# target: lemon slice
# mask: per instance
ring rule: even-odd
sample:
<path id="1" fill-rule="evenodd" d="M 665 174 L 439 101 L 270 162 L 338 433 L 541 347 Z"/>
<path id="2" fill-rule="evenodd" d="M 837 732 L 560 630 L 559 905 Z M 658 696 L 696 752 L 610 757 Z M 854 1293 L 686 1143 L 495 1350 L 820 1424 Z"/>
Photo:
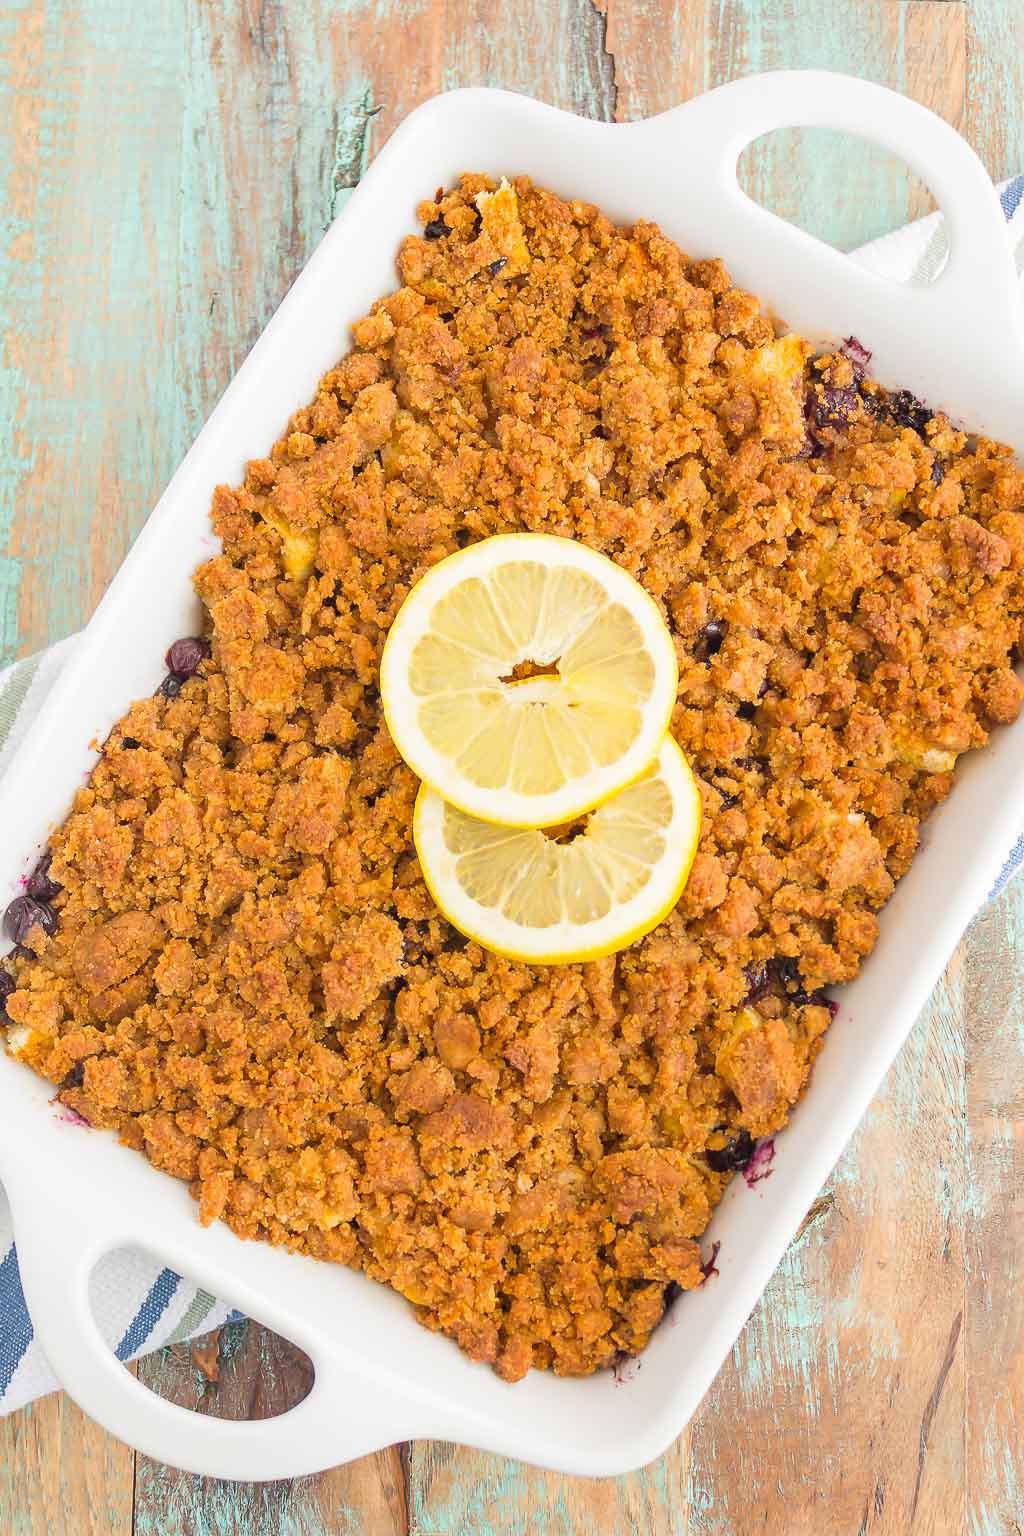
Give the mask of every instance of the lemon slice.
<path id="1" fill-rule="evenodd" d="M 424 879 L 438 908 L 457 929 L 493 952 L 539 965 L 596 959 L 624 948 L 659 924 L 681 897 L 700 837 L 701 799 L 686 759 L 672 738 L 665 737 L 655 763 L 644 774 L 589 815 L 585 828 L 571 841 L 561 843 L 539 830 L 502 827 L 465 815 L 424 784 L 419 791 L 414 814 L 414 839 Z"/>
<path id="2" fill-rule="evenodd" d="M 649 766 L 666 731 L 677 692 L 677 666 L 673 642 L 656 603 L 630 575 L 607 558 L 575 541 L 547 535 L 511 534 L 486 539 L 439 562 L 412 589 L 391 627 L 382 655 L 380 688 L 385 718 L 399 752 L 416 773 L 469 815 L 508 826 L 538 827 L 572 820 L 618 791 Z"/>

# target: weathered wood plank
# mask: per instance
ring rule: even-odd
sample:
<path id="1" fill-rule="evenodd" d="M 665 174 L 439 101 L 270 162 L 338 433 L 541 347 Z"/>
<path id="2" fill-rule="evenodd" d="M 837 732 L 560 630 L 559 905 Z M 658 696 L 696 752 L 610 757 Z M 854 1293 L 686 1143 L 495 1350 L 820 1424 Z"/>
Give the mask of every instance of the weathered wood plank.
<path id="1" fill-rule="evenodd" d="M 410 1529 L 417 1536 L 562 1536 L 611 1536 L 629 1532 L 674 1536 L 687 1530 L 684 1464 L 679 1445 L 648 1470 L 615 1479 L 595 1481 L 542 1472 L 501 1457 L 472 1452 L 446 1443 L 418 1442 L 409 1447 Z"/>
<path id="2" fill-rule="evenodd" d="M 809 8 L 795 1 L 770 7 L 747 0 L 707 0 L 704 5 L 680 7 L 671 0 L 607 0 L 607 47 L 613 60 L 618 118 L 629 121 L 668 108 L 701 90 L 757 70 L 815 66 L 859 74 L 905 90 L 950 117 L 950 90 L 959 91 L 962 106 L 965 6 L 957 0 L 860 0 L 859 5 L 829 4 Z M 782 131 L 766 138 L 744 156 L 742 167 L 745 189 L 776 212 L 845 250 L 925 211 L 927 199 L 897 160 L 861 142 L 824 131 Z"/>
<path id="3" fill-rule="evenodd" d="M 5 85 L 18 105 L 0 118 L 0 162 L 9 167 L 0 324 L 5 340 L 5 454 L 2 522 L 8 558 L 0 585 L 3 644 L 28 651 L 76 626 L 91 609 L 180 451 L 181 431 L 165 337 L 172 326 L 176 242 L 172 237 L 179 204 L 178 133 L 167 131 L 183 112 L 179 53 L 166 6 L 132 10 L 98 0 L 81 11 L 29 3 L 3 10 Z"/>
<path id="4" fill-rule="evenodd" d="M 805 7 L 790 4 L 777 11 L 741 3 L 727 4 L 710 48 L 716 82 L 758 69 L 821 67 L 861 75 L 905 92 L 960 126 L 964 87 L 964 5 L 957 0 L 864 0 L 856 6 L 825 5 L 815 11 L 812 28 Z M 888 231 L 930 209 L 931 197 L 900 160 L 858 138 L 823 130 L 779 130 L 742 157 L 743 185 L 758 201 L 844 251 Z"/>
<path id="5" fill-rule="evenodd" d="M 445 16 L 444 86 L 487 85 L 525 92 L 549 103 L 595 118 L 610 119 L 615 115 L 615 90 L 611 58 L 605 46 L 606 22 L 602 5 L 594 0 L 521 0 L 514 10 L 497 7 L 487 0 L 447 0 Z"/>
<path id="6" fill-rule="evenodd" d="M 130 1536 L 132 1529 L 133 1454 L 130 1450 L 90 1420 L 64 1394 L 54 1394 L 0 1421 L 0 1529 L 8 1536 Z"/>
<path id="7" fill-rule="evenodd" d="M 1024 94 L 1024 10 L 1020 5 L 1000 0 L 968 0 L 966 27 L 967 82 L 964 123 L 965 134 L 984 160 L 996 181 L 1024 172 L 1024 113 L 1020 110 Z"/>
<path id="8" fill-rule="evenodd" d="M 831 1200 L 789 1251 L 693 1425 L 690 1497 L 707 1512 L 695 1528 L 703 1536 L 734 1536 L 755 1511 L 767 1530 L 782 1529 L 800 1536 L 826 1530 L 905 1536 L 911 1530 L 958 1533 L 962 1500 L 963 1300 L 962 1170 L 963 1108 L 961 964 L 957 961 L 902 1052 L 887 1082 L 829 1184 Z M 778 1167 L 784 1175 L 785 1141 L 781 1141 Z"/>
<path id="9" fill-rule="evenodd" d="M 462 1450 L 414 1447 L 410 1459 L 411 1508 L 425 1531 L 456 1532 L 485 1519 L 480 1530 L 526 1529 L 542 1509 L 554 1530 L 618 1529 L 640 1506 L 651 1529 L 731 1536 L 760 1525 L 793 1533 L 820 1531 L 826 1508 L 835 1529 L 855 1530 L 869 1504 L 876 1529 L 898 1531 L 915 1497 L 915 1447 L 934 1382 L 933 1355 L 943 1367 L 951 1325 L 935 1294 L 936 1236 L 943 1222 L 936 1188 L 907 1145 L 904 1164 L 919 1175 L 902 1184 L 881 1175 L 898 1137 L 908 1094 L 884 1103 L 844 1163 L 839 1210 L 809 1230 L 780 1273 L 688 1436 L 651 1470 L 604 1486 L 559 1479 Z M 634 5 L 608 0 L 605 44 L 612 57 L 616 116 L 631 119 L 669 106 L 702 85 L 713 85 L 751 69 L 790 65 L 857 66 L 886 83 L 901 86 L 956 121 L 963 102 L 963 7 L 917 0 L 828 9 L 811 36 L 801 13 L 729 3 L 682 9 L 670 3 Z M 835 135 L 778 135 L 756 146 L 747 156 L 747 187 L 767 205 L 840 245 L 853 245 L 914 215 L 920 206 L 903 165 Z M 949 1379 L 961 1356 L 946 1372 L 928 1426 L 929 1458 L 915 1499 L 922 1518 L 957 1490 L 955 1395 Z M 927 1113 L 949 1111 L 942 1098 L 949 1061 L 932 1062 L 927 1031 L 917 1032 L 907 1073 L 927 1086 L 917 1136 L 926 1143 L 932 1134 Z M 905 1378 L 894 1407 L 889 1458 L 880 1464 L 870 1445 L 878 1372 L 890 1379 L 903 1368 Z M 915 1216 L 915 1241 L 906 1245 L 897 1268 L 888 1257 L 888 1222 Z M 829 1465 L 852 1412 L 858 1444 L 839 1483 Z M 861 1366 L 850 1385 L 839 1366 L 839 1339 Z M 874 1324 L 845 1339 L 863 1304 Z M 883 1516 L 889 1480 L 899 1484 L 899 1501 Z M 895 1276 L 902 1286 L 894 1312 L 888 1316 Z M 864 1239 L 875 1245 L 871 1260 L 862 1261 Z M 958 1274 L 951 1248 L 943 1273 Z M 659 30 L 672 47 L 650 46 Z M 913 1357 L 908 1371 L 900 1355 L 903 1344 Z M 858 1193 L 867 1186 L 876 1198 L 871 1205 Z M 543 93 L 557 99 L 545 74 Z M 838 1292 L 846 1310 L 827 1300 Z"/>
<path id="10" fill-rule="evenodd" d="M 690 1500 L 700 1536 L 729 1536 L 756 1525 L 800 1534 L 829 1529 L 857 1532 L 958 1531 L 962 1499 L 962 1195 L 962 1024 L 955 971 L 906 1048 L 830 1186 L 832 1198 L 788 1255 L 691 1430 Z M 816 9 L 813 33 L 804 10 L 726 6 L 713 46 L 723 75 L 794 64 L 849 68 L 905 90 L 957 124 L 963 107 L 963 6 L 912 1 Z M 775 134 L 748 161 L 748 190 L 767 205 L 841 247 L 851 246 L 924 210 L 925 196 L 896 161 L 833 135 Z"/>
<path id="11" fill-rule="evenodd" d="M 964 1348 L 968 1366 L 965 1409 L 966 1498 L 971 1536 L 1024 1530 L 1024 1211 L 1021 1194 L 1024 1179 L 1024 886 L 1019 879 L 976 920 L 965 955 L 967 1166 Z"/>
<path id="12" fill-rule="evenodd" d="M 905 0 L 897 17 L 897 44 L 903 59 L 903 88 L 908 95 L 937 113 L 963 133 L 967 77 L 966 39 L 968 7 L 957 0 Z M 934 201 L 927 189 L 910 177 L 907 219 L 919 217 L 933 208 Z"/>
<path id="13" fill-rule="evenodd" d="M 605 47 L 611 59 L 615 93 L 615 117 L 621 121 L 634 121 L 668 109 L 706 89 L 710 83 L 722 83 L 709 78 L 708 61 L 710 41 L 709 28 L 713 31 L 717 22 L 709 4 L 675 5 L 669 0 L 600 0 L 599 8 L 606 13 Z"/>
<path id="14" fill-rule="evenodd" d="M 3 83 L 13 110 L 0 116 L 0 163 L 10 167 L 1 246 L 3 253 L 4 417 L 15 429 L 3 478 L 0 536 L 9 556 L 0 568 L 0 642 L 27 650 L 76 627 L 87 616 L 174 466 L 365 166 L 370 151 L 413 105 L 440 87 L 440 4 L 358 6 L 171 3 L 127 11 L 118 0 L 86 0 L 56 16 L 40 2 L 5 9 L 0 19 Z M 292 1513 L 311 1530 L 360 1529 L 344 1511 L 382 1508 L 403 1491 L 397 1456 L 385 1454 L 292 1495 Z M 33 1465 L 13 1420 L 7 1473 L 27 1483 Z M 139 1517 L 144 1524 L 147 1512 L 148 1483 L 140 1492 Z"/>
<path id="15" fill-rule="evenodd" d="M 138 1536 L 239 1536 L 276 1536 L 283 1531 L 322 1536 L 405 1536 L 407 1525 L 404 1469 L 400 1450 L 393 1448 L 318 1476 L 263 1484 L 240 1484 L 178 1472 L 141 1455 L 136 1460 L 134 1532 Z M 312 1368 L 306 1356 L 291 1344 L 256 1324 L 238 1323 L 220 1330 L 218 1379 L 212 1382 L 197 1368 L 188 1344 L 165 1349 L 146 1361 L 143 1380 L 162 1397 L 200 1413 L 230 1419 L 262 1419 L 280 1414 L 304 1399 L 312 1384 Z"/>

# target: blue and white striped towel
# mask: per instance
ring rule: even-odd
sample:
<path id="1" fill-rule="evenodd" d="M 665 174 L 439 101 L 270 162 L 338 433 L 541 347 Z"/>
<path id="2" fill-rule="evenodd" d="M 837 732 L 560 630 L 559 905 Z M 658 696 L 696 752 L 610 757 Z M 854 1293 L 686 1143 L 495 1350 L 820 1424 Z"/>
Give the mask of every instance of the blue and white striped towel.
<path id="1" fill-rule="evenodd" d="M 231 1308 L 168 1269 L 161 1269 L 139 1251 L 107 1255 L 93 1278 L 93 1304 L 98 1323 L 119 1358 L 127 1361 L 166 1344 L 207 1332 L 232 1317 Z M 34 1338 L 21 1290 L 8 1206 L 0 1188 L 0 1413 L 8 1412 L 54 1389 L 58 1384 Z M 0 673 L 0 772 L 52 686 L 75 641 L 73 637 Z M 945 258 L 946 246 L 940 217 L 935 214 L 871 243 L 852 254 L 863 265 L 893 279 L 926 281 L 937 273 Z M 1024 176 L 1019 176 L 1000 188 L 1001 199 L 1015 245 L 1019 271 L 1024 264 Z M 1007 858 L 993 895 L 1016 872 L 1024 857 L 1024 835 L 1007 853 Z"/>

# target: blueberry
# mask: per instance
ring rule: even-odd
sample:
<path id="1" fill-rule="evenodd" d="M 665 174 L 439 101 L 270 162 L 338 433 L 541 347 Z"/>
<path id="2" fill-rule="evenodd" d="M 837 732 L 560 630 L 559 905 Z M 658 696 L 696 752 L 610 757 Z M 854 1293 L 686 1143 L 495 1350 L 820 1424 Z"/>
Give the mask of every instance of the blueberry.
<path id="1" fill-rule="evenodd" d="M 122 750 L 137 750 L 141 745 L 139 740 L 129 736 L 122 737 L 121 744 Z"/>
<path id="2" fill-rule="evenodd" d="M 489 272 L 492 277 L 496 277 L 503 269 L 507 264 L 508 258 L 503 256 L 489 264 Z"/>
<path id="3" fill-rule="evenodd" d="M 722 798 L 722 809 L 728 809 L 736 805 L 739 801 L 739 795 L 722 788 L 720 784 L 715 783 L 714 787 Z M 712 777 L 716 779 L 729 776 L 727 770 L 717 768 L 712 770 Z"/>
<path id="4" fill-rule="evenodd" d="M 53 854 L 47 851 L 39 861 L 26 882 L 25 890 L 28 895 L 43 903 L 52 901 L 64 888 L 50 877 L 49 870 Z"/>
<path id="5" fill-rule="evenodd" d="M 17 988 L 17 984 L 14 978 L 6 969 L 0 968 L 0 1021 L 11 1022 L 6 1012 L 6 1004 L 7 1000 Z"/>
<path id="6" fill-rule="evenodd" d="M 174 673 L 167 675 L 157 692 L 162 696 L 169 699 L 175 698 L 180 694 L 182 686 L 182 679 Z"/>
<path id="7" fill-rule="evenodd" d="M 781 956 L 770 962 L 782 987 L 788 990 L 795 987 L 799 987 L 801 979 L 797 962 L 792 956 Z"/>
<path id="8" fill-rule="evenodd" d="M 852 365 L 856 376 L 860 378 L 867 372 L 873 353 L 868 349 L 855 337 L 851 335 L 844 340 L 841 350 L 844 355 Z"/>
<path id="9" fill-rule="evenodd" d="M 802 989 L 792 995 L 791 1000 L 795 1006 L 816 1006 L 828 1008 L 831 1019 L 835 1019 L 839 1011 L 839 1004 L 828 996 L 824 989 L 819 989 L 811 993 Z"/>
<path id="10" fill-rule="evenodd" d="M 436 241 L 450 234 L 451 230 L 442 216 L 427 223 L 424 229 L 424 237 L 429 241 Z"/>
<path id="11" fill-rule="evenodd" d="M 70 1089 L 82 1087 L 84 1082 L 84 1073 L 85 1069 L 84 1062 L 80 1061 L 75 1063 L 60 1083 L 59 1088 L 61 1092 Z"/>
<path id="12" fill-rule="evenodd" d="M 794 457 L 797 460 L 815 460 L 825 457 L 828 451 L 827 446 L 819 440 L 809 426 L 807 435 L 800 449 Z"/>
<path id="13" fill-rule="evenodd" d="M 774 1137 L 769 1137 L 756 1145 L 753 1155 L 748 1165 L 743 1171 L 744 1179 L 749 1188 L 753 1186 L 772 1176 L 773 1170 L 772 1165 L 775 1154 L 775 1144 Z"/>
<path id="14" fill-rule="evenodd" d="M 860 399 L 856 386 L 840 386 L 820 385 L 807 396 L 806 408 L 811 428 L 830 428 L 837 430 L 844 428 L 857 410 Z"/>
<path id="15" fill-rule="evenodd" d="M 714 1241 L 712 1245 L 710 1257 L 700 1265 L 701 1271 L 705 1282 L 715 1275 L 720 1274 L 717 1264 L 717 1258 L 721 1248 L 721 1241 Z"/>
<path id="16" fill-rule="evenodd" d="M 746 1130 L 741 1130 L 737 1136 L 720 1149 L 705 1149 L 705 1159 L 711 1169 L 718 1174 L 745 1169 L 753 1156 L 755 1145 L 753 1139 Z"/>
<path id="17" fill-rule="evenodd" d="M 742 701 L 738 707 L 736 713 L 739 718 L 745 721 L 749 721 L 753 720 L 756 714 L 756 704 L 749 701 Z"/>
<path id="18" fill-rule="evenodd" d="M 932 464 L 930 473 L 933 484 L 937 486 L 942 484 L 945 477 L 945 470 L 939 458 L 935 457 Z"/>
<path id="19" fill-rule="evenodd" d="M 921 434 L 934 413 L 907 389 L 891 393 L 882 391 L 870 398 L 870 406 L 874 414 L 898 427 L 909 427 Z"/>
<path id="20" fill-rule="evenodd" d="M 901 390 L 892 395 L 889 400 L 889 411 L 895 424 L 910 427 L 921 433 L 933 416 L 932 412 L 908 390 Z"/>
<path id="21" fill-rule="evenodd" d="M 40 927 L 47 935 L 52 936 L 56 931 L 58 920 L 56 912 L 49 905 L 28 895 L 16 897 L 8 906 L 4 914 L 3 923 L 4 932 L 16 944 L 21 945 L 35 926 Z"/>
<path id="22" fill-rule="evenodd" d="M 697 660 L 706 661 L 718 653 L 724 641 L 728 627 L 727 621 L 712 619 L 698 631 L 694 648 L 694 654 Z"/>
<path id="23" fill-rule="evenodd" d="M 768 964 L 751 964 L 744 967 L 744 974 L 748 983 L 748 991 L 744 1000 L 745 1004 L 754 1004 L 773 990 L 772 981 Z"/>
<path id="24" fill-rule="evenodd" d="M 800 994 L 801 979 L 797 962 L 791 957 L 777 956 L 761 964 L 750 964 L 743 969 L 750 988 L 744 1002 L 751 1006 L 767 995 L 791 998 L 795 1003 Z"/>
<path id="25" fill-rule="evenodd" d="M 173 642 L 166 655 L 165 662 L 169 672 L 176 675 L 183 681 L 193 676 L 202 661 L 210 656 L 210 646 L 208 641 L 200 637 L 187 637 Z"/>

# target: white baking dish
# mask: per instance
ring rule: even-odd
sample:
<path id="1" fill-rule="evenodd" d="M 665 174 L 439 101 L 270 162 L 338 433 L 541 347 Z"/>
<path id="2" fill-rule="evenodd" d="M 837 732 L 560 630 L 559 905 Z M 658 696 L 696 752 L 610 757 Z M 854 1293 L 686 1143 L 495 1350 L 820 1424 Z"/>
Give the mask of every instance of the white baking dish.
<path id="1" fill-rule="evenodd" d="M 512 1387 L 417 1325 L 401 1298 L 353 1272 L 238 1241 L 226 1228 L 199 1229 L 187 1190 L 102 1134 L 73 1130 L 54 1117 L 50 1086 L 5 1056 L 0 1059 L 0 1172 L 13 1208 L 23 1283 L 38 1336 L 59 1378 L 82 1407 L 114 1433 L 157 1459 L 202 1473 L 257 1480 L 309 1473 L 402 1438 L 445 1437 L 575 1473 L 612 1474 L 644 1464 L 668 1446 L 692 1414 L 897 1051 L 1024 816 L 1019 760 L 1024 744 L 1024 720 L 962 766 L 958 788 L 927 829 L 924 848 L 882 919 L 882 940 L 858 981 L 847 989 L 805 1103 L 780 1141 L 776 1176 L 753 1192 L 737 1181 L 714 1219 L 721 1274 L 699 1292 L 680 1297 L 627 1385 L 607 1374 L 577 1382 L 536 1374 Z M 693 255 L 724 255 L 736 279 L 759 293 L 790 323 L 817 339 L 854 333 L 873 349 L 880 378 L 906 386 L 971 424 L 1024 447 L 1023 334 L 1009 245 L 996 195 L 979 161 L 954 131 L 923 109 L 870 83 L 822 73 L 766 75 L 736 82 L 646 123 L 612 126 L 583 120 L 507 93 L 477 90 L 439 96 L 412 114 L 381 153 L 250 355 L 159 503 L 0 786 L 0 898 L 7 900 L 93 761 L 92 747 L 131 702 L 157 685 L 167 644 L 197 623 L 190 572 L 211 551 L 206 509 L 215 483 L 239 479 L 246 458 L 267 452 L 288 417 L 347 346 L 348 325 L 393 284 L 393 257 L 418 201 L 468 168 L 530 175 L 560 192 L 598 202 L 616 219 L 654 218 Z M 162 1402 L 135 1381 L 106 1349 L 88 1311 L 87 1278 L 100 1254 L 122 1244 L 139 1244 L 304 1347 L 317 1367 L 311 1396 L 283 1417 L 251 1424 L 214 1421 Z M 856 132 L 901 155 L 934 191 L 947 217 L 952 257 L 934 286 L 912 290 L 879 279 L 748 201 L 735 182 L 736 157 L 749 140 L 782 125 L 824 125 Z"/>

